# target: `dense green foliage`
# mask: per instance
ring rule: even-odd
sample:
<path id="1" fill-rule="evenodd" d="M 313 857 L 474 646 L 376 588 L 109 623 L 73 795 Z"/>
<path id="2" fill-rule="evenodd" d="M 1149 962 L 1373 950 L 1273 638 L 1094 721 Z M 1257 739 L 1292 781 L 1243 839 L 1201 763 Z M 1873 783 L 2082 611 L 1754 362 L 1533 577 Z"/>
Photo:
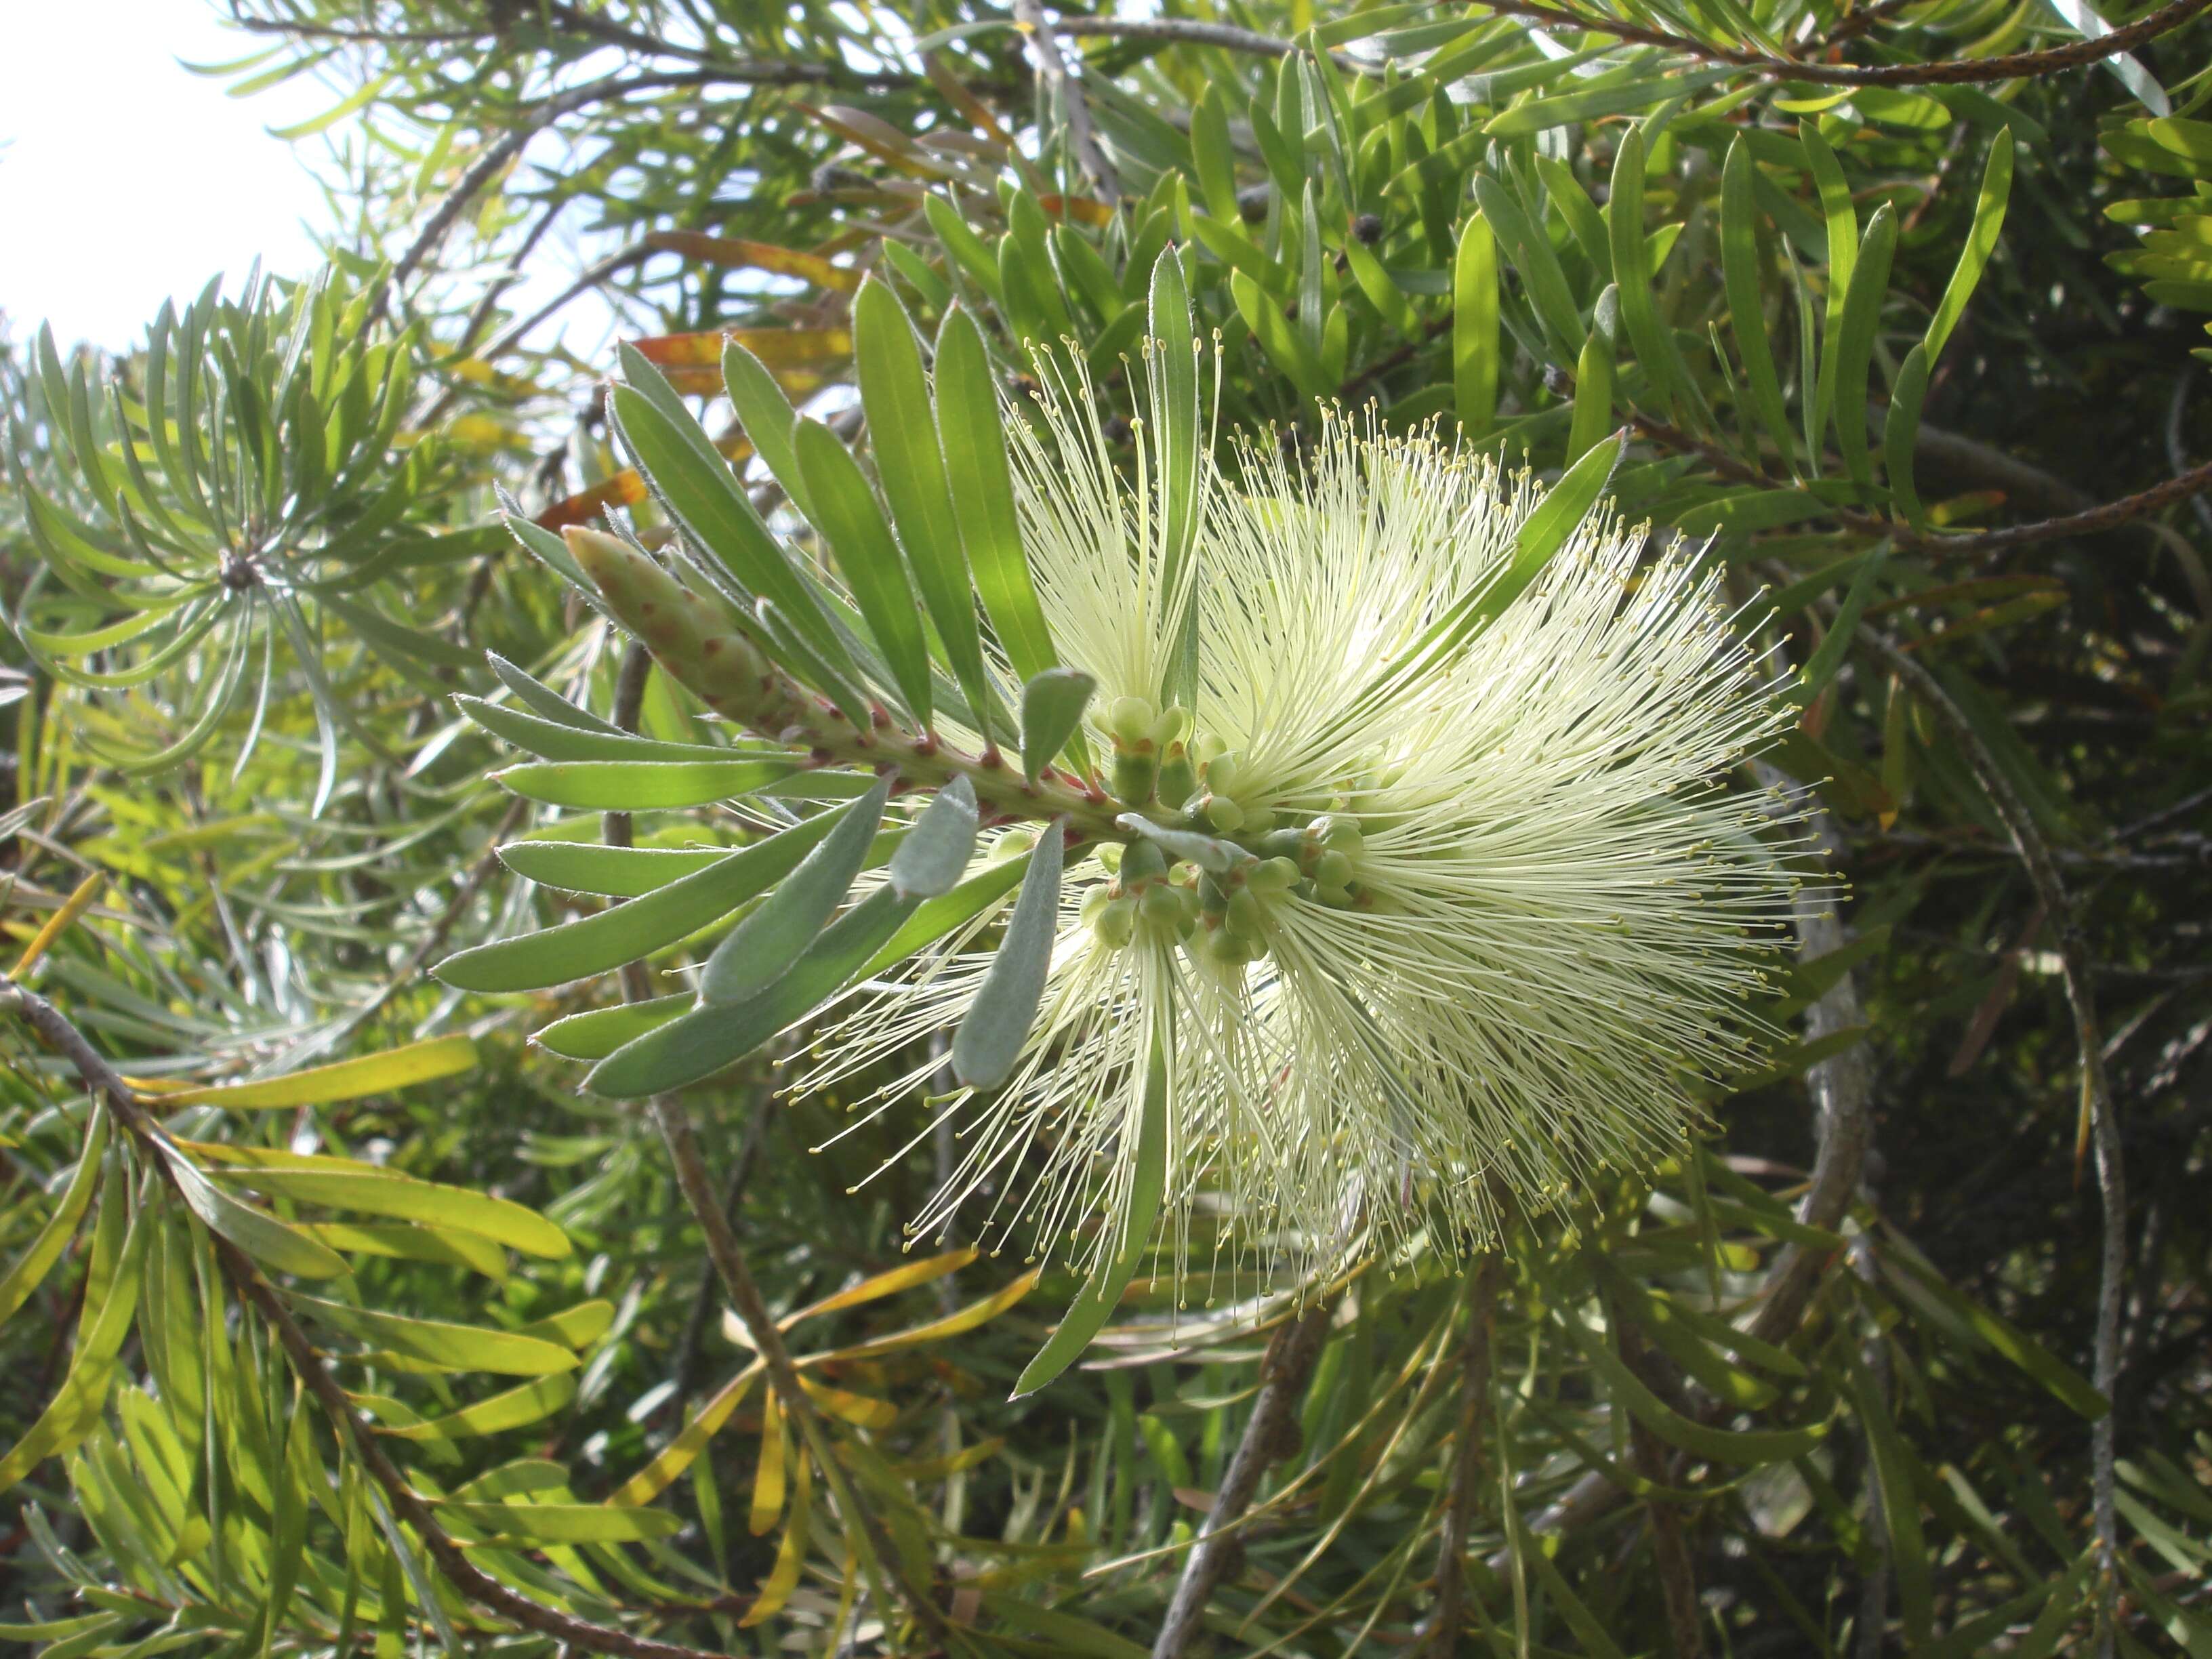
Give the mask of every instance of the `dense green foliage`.
<path id="1" fill-rule="evenodd" d="M 2212 1652 L 2212 1455 L 2203 1292 L 2212 1120 L 2207 398 L 2212 155 L 2198 8 L 2167 7 L 2116 53 L 2081 0 L 1595 0 L 1576 5 L 1186 6 L 1124 19 L 942 1 L 901 11 L 687 0 L 237 0 L 240 89 L 309 73 L 332 87 L 328 168 L 356 207 L 314 281 L 212 284 L 112 362 L 15 325 L 0 342 L 4 890 L 0 1055 L 0 1639 L 50 1654 L 506 1651 L 1071 1654 Z M 1149 341 L 1218 343 L 1218 424 L 1304 449 L 1337 404 L 1589 485 L 1717 563 L 1800 717 L 1735 787 L 1809 787 L 1838 898 L 1808 888 L 1763 1068 L 1711 1090 L 1705 1138 L 1650 1180 L 1620 1173 L 1471 1257 L 1417 1245 L 1306 1284 L 1175 1294 L 1164 1254 L 1130 1253 L 1118 1304 L 1067 1268 L 903 1234 L 959 1154 L 921 1097 L 995 1066 L 1003 1035 L 966 1025 L 903 1065 L 928 1085 L 816 1155 L 884 1074 L 800 1090 L 822 996 L 988 914 L 1040 864 L 1025 836 L 963 885 L 975 798 L 908 830 L 880 893 L 913 905 L 838 959 L 810 947 L 870 849 L 854 832 L 799 869 L 727 854 L 867 786 L 818 735 L 709 719 L 708 667 L 631 647 L 619 572 L 716 605 L 743 580 L 746 641 L 821 696 L 976 708 L 988 638 L 1033 692 L 997 715 L 1006 747 L 1062 760 L 1087 691 L 1027 632 L 1022 561 L 981 558 L 1000 392 L 1016 412 L 1045 362 L 1091 376 L 1130 467 Z M 595 1079 L 582 1069 L 659 1023 L 694 1035 Z M 957 513 L 967 564 L 932 568 L 927 513 Z M 556 531 L 590 523 L 624 535 L 583 570 Z M 738 1000 L 794 957 L 788 1007 Z"/>

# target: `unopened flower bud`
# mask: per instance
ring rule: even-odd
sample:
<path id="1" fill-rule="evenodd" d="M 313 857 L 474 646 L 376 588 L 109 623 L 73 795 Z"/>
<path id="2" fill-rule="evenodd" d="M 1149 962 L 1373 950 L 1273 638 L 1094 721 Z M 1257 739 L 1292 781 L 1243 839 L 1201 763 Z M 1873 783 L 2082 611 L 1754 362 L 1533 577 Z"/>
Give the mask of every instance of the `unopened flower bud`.
<path id="1" fill-rule="evenodd" d="M 1136 902 L 1124 898 L 1112 900 L 1103 906 L 1091 923 L 1095 934 L 1102 943 L 1116 949 L 1127 945 L 1133 939 L 1138 917 Z"/>
<path id="2" fill-rule="evenodd" d="M 1121 874 L 1124 884 L 1133 885 L 1151 882 L 1167 874 L 1168 866 L 1164 854 L 1157 842 L 1142 838 L 1128 845 L 1121 856 Z"/>
<path id="3" fill-rule="evenodd" d="M 1220 794 L 1208 794 L 1201 802 L 1198 809 L 1199 815 L 1217 834 L 1232 835 L 1244 824 L 1245 813 L 1236 801 Z"/>
<path id="4" fill-rule="evenodd" d="M 1108 708 L 1106 722 L 1108 732 L 1119 742 L 1133 745 L 1149 739 L 1158 714 L 1152 704 L 1145 698 L 1131 696 L 1115 698 Z"/>
<path id="5" fill-rule="evenodd" d="M 1150 802 L 1154 794 L 1158 772 L 1158 762 L 1149 754 L 1123 751 L 1116 753 L 1112 764 L 1110 787 L 1115 798 L 1127 805 L 1140 806 Z"/>

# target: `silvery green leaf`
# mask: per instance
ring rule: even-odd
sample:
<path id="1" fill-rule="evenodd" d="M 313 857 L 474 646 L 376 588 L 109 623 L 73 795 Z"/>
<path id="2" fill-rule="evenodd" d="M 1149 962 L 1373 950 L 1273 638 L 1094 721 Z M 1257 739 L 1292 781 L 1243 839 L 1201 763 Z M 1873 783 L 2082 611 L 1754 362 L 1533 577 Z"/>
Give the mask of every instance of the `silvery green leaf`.
<path id="1" fill-rule="evenodd" d="M 1250 855 L 1231 843 L 1201 834 L 1164 828 L 1134 812 L 1120 814 L 1115 820 L 1118 826 L 1151 839 L 1175 859 L 1188 860 L 1210 873 L 1224 874 Z"/>
<path id="2" fill-rule="evenodd" d="M 860 873 L 881 819 L 895 778 L 887 773 L 864 798 L 842 811 L 837 824 L 773 894 L 718 945 L 707 963 L 699 984 L 702 1003 L 728 1003 L 750 996 L 777 981 L 822 931 Z"/>
<path id="3" fill-rule="evenodd" d="M 1097 689 L 1096 678 L 1077 668 L 1060 667 L 1047 670 L 1031 678 L 1024 687 L 1022 704 L 1022 750 L 1025 779 L 1033 785 L 1074 732 Z"/>
<path id="4" fill-rule="evenodd" d="M 994 1088 L 1013 1069 L 1036 1015 L 1047 975 L 1056 927 L 1065 838 L 1065 824 L 1056 821 L 1037 842 L 1004 938 L 990 969 L 956 1036 L 951 1055 L 955 1075 L 963 1085 L 978 1089 Z"/>
<path id="5" fill-rule="evenodd" d="M 902 898 L 933 898 L 951 891 L 963 875 L 973 850 L 979 817 L 973 786 L 963 775 L 941 788 L 892 856 L 890 871 L 892 885 Z"/>

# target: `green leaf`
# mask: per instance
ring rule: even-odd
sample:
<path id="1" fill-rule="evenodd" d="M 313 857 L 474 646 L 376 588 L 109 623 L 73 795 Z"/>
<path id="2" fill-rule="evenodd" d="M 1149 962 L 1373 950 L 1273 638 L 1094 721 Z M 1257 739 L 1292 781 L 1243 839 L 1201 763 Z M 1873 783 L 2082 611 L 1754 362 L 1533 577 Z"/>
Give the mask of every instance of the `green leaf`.
<path id="1" fill-rule="evenodd" d="M 1884 538 L 1860 559 L 1856 571 L 1820 645 L 1801 671 L 1791 696 L 1801 707 L 1809 705 L 1840 668 L 1850 649 L 1859 618 L 1888 556 L 1893 544 Z"/>
<path id="2" fill-rule="evenodd" d="M 725 846 L 670 848 L 610 847 L 596 842 L 521 841 L 502 844 L 496 850 L 501 860 L 514 873 L 538 884 L 566 891 L 631 898 L 653 892 L 678 878 L 706 869 L 738 849 Z"/>
<path id="3" fill-rule="evenodd" d="M 1925 529 L 1926 514 L 1917 490 L 1915 464 L 1922 410 L 1929 380 L 1929 354 L 1924 343 L 1916 343 L 1898 370 L 1884 423 L 1883 437 L 1886 477 L 1893 501 L 1909 526 L 1917 530 Z"/>
<path id="4" fill-rule="evenodd" d="M 933 708 L 928 650 L 921 617 L 899 550 L 872 491 L 858 465 L 835 433 L 817 421 L 803 417 L 794 429 L 794 445 L 801 471 L 818 513 L 813 522 L 825 538 L 913 719 L 926 729 L 931 724 Z"/>
<path id="5" fill-rule="evenodd" d="M 103 1286 L 88 1280 L 77 1340 L 68 1372 L 59 1389 L 15 1446 L 0 1461 L 0 1492 L 12 1488 L 46 1458 L 71 1451 L 100 1422 L 114 1372 L 116 1358 L 132 1326 L 138 1297 L 138 1285 L 149 1237 L 157 1229 L 139 1215 L 133 1215 Z"/>
<path id="6" fill-rule="evenodd" d="M 629 811 L 670 810 L 714 804 L 755 793 L 789 777 L 800 769 L 794 761 L 734 758 L 696 761 L 605 760 L 521 763 L 490 775 L 514 795 L 554 805 L 586 811 Z"/>
<path id="7" fill-rule="evenodd" d="M 1119 1304 L 1148 1243 L 1165 1190 L 1168 1130 L 1169 1057 L 1164 1032 L 1156 1030 L 1152 1035 L 1122 1233 L 1118 1242 L 1101 1252 L 1098 1266 L 1047 1342 L 1020 1374 L 1012 1397 L 1017 1399 L 1038 1391 L 1064 1370 L 1091 1342 Z"/>
<path id="8" fill-rule="evenodd" d="M 1794 473 L 1796 465 L 1790 424 L 1770 341 L 1759 275 L 1756 231 L 1757 214 L 1753 201 L 1756 167 L 1747 142 L 1740 133 L 1729 146 L 1723 173 L 1720 215 L 1721 252 L 1731 331 L 1750 383 L 1753 405 L 1768 437 L 1777 445 L 1785 467 Z"/>
<path id="9" fill-rule="evenodd" d="M 1234 843 L 1195 832 L 1173 830 L 1156 823 L 1137 812 L 1118 814 L 1116 826 L 1157 843 L 1171 859 L 1188 860 L 1210 873 L 1223 874 L 1249 856 Z"/>
<path id="10" fill-rule="evenodd" d="M 1870 221 L 1861 245 L 1844 303 L 1835 356 L 1834 410 L 1838 443 L 1851 479 L 1863 484 L 1872 481 L 1868 447 L 1868 380 L 1875 337 L 1886 295 L 1897 235 L 1897 220 L 1893 204 L 1884 203 Z"/>
<path id="11" fill-rule="evenodd" d="M 2001 235 L 2014 173 L 2014 143 L 2008 126 L 1994 140 L 1981 179 L 1972 226 L 1952 275 L 1933 314 L 1924 337 L 1926 362 L 1933 366 L 1969 302 Z"/>
<path id="12" fill-rule="evenodd" d="M 710 866 L 620 906 L 541 932 L 463 950 L 433 967 L 433 975 L 459 989 L 492 993 L 543 988 L 607 972 L 691 935 L 714 923 L 790 872 L 835 824 L 834 816 L 822 813 L 751 847 L 729 854 Z"/>
<path id="13" fill-rule="evenodd" d="M 581 1363 L 574 1352 L 554 1343 L 519 1334 L 447 1322 L 410 1318 L 302 1295 L 291 1297 L 294 1305 L 324 1324 L 436 1371 L 472 1371 L 535 1377 L 574 1370 Z"/>
<path id="14" fill-rule="evenodd" d="M 972 854 L 980 817 L 973 785 L 963 774 L 940 789 L 891 857 L 890 872 L 892 888 L 902 898 L 936 899 L 951 893 L 957 886 Z"/>
<path id="15" fill-rule="evenodd" d="M 1907 1650 L 1921 1650 L 1930 1640 L 1933 1613 L 1929 1553 L 1919 1517 L 1919 1498 L 1912 1480 L 1908 1456 L 1887 1401 L 1856 1355 L 1847 1353 L 1844 1358 L 1848 1390 L 1855 1408 L 1855 1420 L 1868 1439 L 1881 1499 L 1880 1520 L 1890 1536 L 1889 1559 L 1895 1575 Z"/>
<path id="16" fill-rule="evenodd" d="M 1495 420 L 1501 356 L 1498 272 L 1495 241 L 1489 223 L 1479 210 L 1469 218 L 1461 234 L 1453 268 L 1452 369 L 1455 412 L 1462 428 L 1472 437 L 1486 434 Z"/>
<path id="17" fill-rule="evenodd" d="M 635 1038 L 697 1006 L 695 994 L 688 991 L 635 1003 L 622 1003 L 557 1019 L 534 1034 L 532 1041 L 552 1054 L 579 1061 L 598 1061 Z"/>
<path id="18" fill-rule="evenodd" d="M 610 1098 L 638 1098 L 682 1086 L 714 1074 L 811 1012 L 842 988 L 895 933 L 921 901 L 902 897 L 888 884 L 878 889 L 824 929 L 792 968 L 761 994 L 744 1003 L 705 1006 L 639 1036 L 599 1063 L 586 1080 L 591 1091 Z"/>
<path id="19" fill-rule="evenodd" d="M 860 969 L 858 978 L 871 979 L 978 917 L 1015 888 L 1026 870 L 1032 849 L 989 866 L 978 874 L 962 882 L 949 893 L 923 902 L 900 926 L 878 951 Z"/>
<path id="20" fill-rule="evenodd" d="M 3 1325 L 33 1295 L 72 1239 L 100 1185 L 102 1159 L 110 1133 L 110 1121 L 105 1103 L 94 1103 L 78 1162 L 60 1200 L 0 1282 L 0 1325 Z"/>
<path id="21" fill-rule="evenodd" d="M 1055 651 L 1023 547 L 998 400 L 981 333 L 969 314 L 957 308 L 945 313 L 937 339 L 934 386 L 937 428 L 961 538 L 979 597 L 1016 673 L 1025 680 L 1057 664 Z"/>
<path id="22" fill-rule="evenodd" d="M 649 362 L 626 351 L 626 372 L 633 385 L 614 388 L 610 401 L 617 428 L 631 456 L 666 507 L 702 547 L 719 559 L 748 593 L 772 600 L 784 611 L 813 649 L 835 668 L 849 675 L 853 667 L 817 594 L 772 537 L 734 474 Z M 674 406 L 672 413 L 641 388 L 654 385 Z"/>
<path id="23" fill-rule="evenodd" d="M 1569 1310 L 1556 1310 L 1558 1322 L 1600 1376 L 1614 1400 L 1669 1443 L 1705 1459 L 1732 1464 L 1757 1466 L 1781 1462 L 1808 1454 L 1826 1437 L 1826 1424 L 1791 1430 L 1724 1431 L 1677 1414 L 1638 1380 L 1604 1340 L 1591 1334 Z"/>
<path id="24" fill-rule="evenodd" d="M 1033 787 L 1079 728 L 1080 723 L 1097 686 L 1094 677 L 1078 668 L 1052 668 L 1029 678 L 1023 690 L 1021 745 L 1025 780 Z"/>
<path id="25" fill-rule="evenodd" d="M 472 1232 L 404 1223 L 324 1222 L 291 1222 L 296 1232 L 337 1251 L 462 1267 L 503 1283 L 508 1273 L 506 1253 L 495 1242 Z"/>
<path id="26" fill-rule="evenodd" d="M 343 1277 L 349 1270 L 344 1260 L 328 1247 L 261 1211 L 236 1200 L 221 1189 L 188 1158 L 163 1144 L 161 1151 L 184 1202 L 212 1230 L 267 1268 L 311 1279 Z"/>
<path id="27" fill-rule="evenodd" d="M 1581 457 L 1547 492 L 1516 532 L 1513 556 L 1494 580 L 1481 590 L 1472 615 L 1483 623 L 1499 616 L 1541 574 L 1597 506 L 1626 451 L 1628 434 L 1625 427 L 1615 434 L 1611 445 L 1601 444 Z"/>
<path id="28" fill-rule="evenodd" d="M 773 893 L 723 939 L 708 958 L 697 987 L 702 1004 L 726 1004 L 755 995 L 779 978 L 813 940 L 844 898 L 863 867 L 896 779 L 896 774 L 885 773 L 863 799 L 836 812 L 836 824 Z"/>
<path id="29" fill-rule="evenodd" d="M 441 1500 L 434 1507 L 441 1518 L 459 1522 L 495 1536 L 490 1540 L 562 1544 L 636 1542 L 672 1536 L 684 1528 L 683 1517 L 671 1511 L 636 1507 L 534 1503 L 472 1503 Z"/>
<path id="30" fill-rule="evenodd" d="M 560 1373 L 528 1382 L 441 1418 L 379 1429 L 387 1437 L 416 1441 L 445 1441 L 497 1433 L 540 1421 L 568 1405 L 576 1396 L 576 1383 L 573 1374 Z"/>
<path id="31" fill-rule="evenodd" d="M 1613 427 L 1616 386 L 1616 369 L 1613 351 L 1601 330 L 1593 327 L 1586 337 L 1577 365 L 1571 419 L 1565 459 L 1571 466 L 1595 448 Z"/>
<path id="32" fill-rule="evenodd" d="M 488 652 L 484 657 L 495 673 L 527 712 L 540 719 L 571 726 L 579 730 L 624 737 L 633 736 L 589 711 L 574 704 L 500 654 Z"/>
<path id="33" fill-rule="evenodd" d="M 621 732 L 605 732 L 545 718 L 463 694 L 452 698 L 456 708 L 475 724 L 530 753 L 556 762 L 691 762 L 720 764 L 738 757 L 729 750 L 711 745 L 656 741 Z M 782 756 L 763 750 L 755 758 Z"/>
<path id="34" fill-rule="evenodd" d="M 1204 461 L 1197 339 L 1179 251 L 1170 245 L 1158 256 L 1152 272 L 1147 316 L 1152 349 L 1147 385 L 1162 514 L 1159 580 L 1170 613 L 1162 624 L 1163 636 L 1178 642 L 1170 657 L 1162 691 L 1167 705 L 1188 707 L 1195 701 L 1197 674 L 1197 577 L 1194 567 L 1204 510 L 1201 481 Z"/>
<path id="35" fill-rule="evenodd" d="M 1613 252 L 1614 278 L 1619 286 L 1621 319 L 1644 371 L 1672 406 L 1702 413 L 1703 400 L 1692 383 L 1672 336 L 1659 316 L 1652 292 L 1654 273 L 1643 222 L 1646 148 L 1642 130 L 1632 127 L 1623 132 L 1615 154 L 1606 214 Z"/>
<path id="36" fill-rule="evenodd" d="M 798 414 L 772 374 L 751 352 L 734 339 L 726 339 L 721 359 L 726 387 L 741 428 L 757 455 L 800 513 L 811 520 L 809 499 L 791 440 Z"/>
<path id="37" fill-rule="evenodd" d="M 985 670 L 968 566 L 951 495 L 946 465 L 939 442 L 919 345 L 905 309 L 889 286 L 872 276 L 863 280 L 854 306 L 855 353 L 862 399 L 876 466 L 901 547 L 957 684 L 979 720 L 987 744 L 994 740 L 991 693 Z"/>
<path id="38" fill-rule="evenodd" d="M 561 1259 L 571 1255 L 570 1241 L 560 1227 L 526 1206 L 468 1188 L 430 1182 L 345 1159 L 227 1146 L 194 1148 L 220 1163 L 207 1174 L 228 1184 L 329 1208 L 362 1212 L 473 1233 L 541 1259 Z"/>
<path id="39" fill-rule="evenodd" d="M 1943 1308 L 1966 1330 L 2047 1389 L 2052 1395 L 2087 1420 L 2094 1421 L 2111 1412 L 2111 1402 L 2086 1379 L 2004 1319 L 1957 1291 L 1909 1246 L 1896 1242 L 1876 1255 L 1882 1270 L 1893 1280 L 1901 1280 Z"/>
<path id="40" fill-rule="evenodd" d="M 1013 1068 L 1038 1012 L 1056 933 L 1065 834 L 1064 822 L 1055 821 L 1037 842 L 1004 939 L 956 1035 L 951 1054 L 954 1074 L 963 1085 L 982 1091 L 996 1087 Z"/>
<path id="41" fill-rule="evenodd" d="M 164 1111 L 185 1105 L 213 1105 L 232 1109 L 285 1109 L 332 1103 L 385 1093 L 474 1069 L 478 1057 L 473 1040 L 459 1035 L 433 1039 L 261 1081 L 194 1086 L 160 1095 Z"/>

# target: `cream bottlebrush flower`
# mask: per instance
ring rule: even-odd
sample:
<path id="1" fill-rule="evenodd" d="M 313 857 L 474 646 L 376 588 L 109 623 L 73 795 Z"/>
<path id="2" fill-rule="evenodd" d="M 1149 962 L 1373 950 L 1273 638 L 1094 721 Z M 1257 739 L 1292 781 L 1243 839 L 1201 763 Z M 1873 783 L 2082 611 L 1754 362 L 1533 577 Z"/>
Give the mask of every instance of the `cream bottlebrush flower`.
<path id="1" fill-rule="evenodd" d="M 1229 842 L 1235 868 L 1211 875 L 1155 840 L 1073 851 L 1040 1014 L 1004 1088 L 948 1099 L 966 1154 L 917 1230 L 935 1231 L 963 1200 L 988 1193 L 994 1218 L 1086 1264 L 1124 1247 L 1146 1087 L 1165 1086 L 1166 1217 L 1182 1270 L 1194 1206 L 1214 1190 L 1237 1219 L 1237 1254 L 1310 1267 L 1370 1226 L 1387 1248 L 1437 1220 L 1449 1243 L 1492 1235 L 1495 1182 L 1531 1207 L 1556 1203 L 1601 1164 L 1644 1165 L 1681 1146 L 1696 1077 L 1737 1065 L 1751 1030 L 1742 1006 L 1790 897 L 1771 799 L 1722 788 L 1722 776 L 1782 725 L 1755 655 L 1689 552 L 1655 554 L 1604 508 L 1587 518 L 1537 580 L 1462 647 L 1424 650 L 1432 623 L 1502 574 L 1540 488 L 1429 438 L 1394 439 L 1333 422 L 1304 468 L 1248 445 L 1236 481 L 1205 467 L 1194 572 L 1196 689 L 1190 708 L 1160 708 L 1184 632 L 1170 580 L 1159 458 L 1142 433 L 1135 488 L 1118 480 L 1083 385 L 1044 398 L 1043 432 L 1011 422 L 1023 532 L 1061 659 L 1097 678 L 1091 739 L 1113 758 L 1115 792 L 1152 822 Z M 963 1019 L 992 963 L 988 952 L 952 951 L 852 1011 L 827 1038 L 814 1083 L 855 1072 Z M 932 1083 L 933 1060 L 884 1088 L 884 1103 Z"/>

